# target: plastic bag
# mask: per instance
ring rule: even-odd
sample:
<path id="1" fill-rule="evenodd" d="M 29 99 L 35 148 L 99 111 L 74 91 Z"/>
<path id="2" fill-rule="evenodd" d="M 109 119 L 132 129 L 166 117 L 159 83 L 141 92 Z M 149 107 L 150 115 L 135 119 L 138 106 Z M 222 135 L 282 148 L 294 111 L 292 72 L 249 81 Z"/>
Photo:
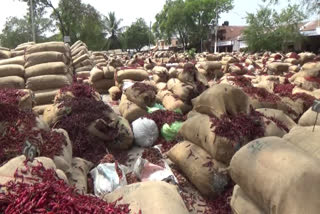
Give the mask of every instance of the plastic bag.
<path id="1" fill-rule="evenodd" d="M 152 113 L 159 110 L 165 110 L 164 106 L 160 104 L 156 104 L 152 107 L 147 107 L 147 111 L 148 113 Z"/>
<path id="2" fill-rule="evenodd" d="M 99 197 L 105 195 L 103 194 L 109 193 L 122 186 L 123 186 L 127 185 L 127 182 L 125 174 L 125 166 L 119 165 L 118 166 L 122 173 L 121 179 L 116 171 L 116 167 L 115 163 L 102 163 L 104 164 L 99 164 L 97 167 L 90 171 L 90 173 L 94 181 L 94 191 L 95 195 Z"/>
<path id="3" fill-rule="evenodd" d="M 158 128 L 156 124 L 153 120 L 145 118 L 139 118 L 132 123 L 132 127 L 134 136 L 135 143 L 140 146 L 143 147 L 149 147 L 153 145 L 155 143 L 159 136 L 159 132 Z"/>
<path id="4" fill-rule="evenodd" d="M 167 124 L 167 123 L 162 126 L 161 130 L 161 134 L 165 139 L 166 141 L 170 141 L 174 140 L 182 126 L 182 122 L 177 121 L 175 122 L 170 125 Z"/>
<path id="5" fill-rule="evenodd" d="M 140 157 L 139 157 L 135 163 L 133 170 L 134 173 L 142 182 L 147 181 L 164 181 L 170 183 L 177 184 L 178 182 L 176 178 L 168 165 L 164 160 L 164 164 L 165 166 L 164 168 L 160 166 L 153 164 L 146 160 Z"/>

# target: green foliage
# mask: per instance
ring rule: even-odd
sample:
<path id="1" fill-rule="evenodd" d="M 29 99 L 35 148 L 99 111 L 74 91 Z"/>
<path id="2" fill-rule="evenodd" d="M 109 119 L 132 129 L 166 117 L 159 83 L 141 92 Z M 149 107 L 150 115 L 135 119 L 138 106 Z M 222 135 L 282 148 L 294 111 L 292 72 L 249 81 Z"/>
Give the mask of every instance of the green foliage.
<path id="1" fill-rule="evenodd" d="M 162 39 L 169 40 L 172 36 L 176 36 L 181 44 L 185 47 L 189 45 L 191 47 L 195 47 L 200 49 L 200 43 L 201 39 L 206 39 L 208 35 L 210 29 L 208 25 L 213 18 L 215 18 L 217 13 L 219 14 L 230 10 L 234 7 L 232 6 L 233 0 L 167 0 L 161 12 L 156 15 L 156 22 L 153 26 L 153 30 L 157 38 Z"/>
<path id="2" fill-rule="evenodd" d="M 139 18 L 133 23 L 127 29 L 124 33 L 124 40 L 126 48 L 127 49 L 134 49 L 138 51 L 139 51 L 145 46 L 149 44 L 149 38 L 151 44 L 154 43 L 154 38 L 149 28 L 144 20 L 145 19 Z"/>
<path id="3" fill-rule="evenodd" d="M 119 38 L 122 32 L 123 28 L 121 27 L 120 27 L 122 20 L 123 19 L 117 19 L 114 12 L 109 12 L 108 16 L 106 17 L 105 18 L 104 22 L 106 31 L 109 36 L 106 47 L 108 49 L 120 49 L 121 47 L 121 43 L 120 38 Z"/>
<path id="4" fill-rule="evenodd" d="M 256 14 L 248 13 L 246 18 L 249 25 L 244 32 L 244 36 L 246 41 L 248 45 L 248 50 L 253 52 L 269 50 L 270 51 L 278 51 L 283 50 L 285 45 L 291 42 L 296 42 L 299 40 L 303 39 L 299 31 L 299 24 L 304 20 L 305 16 L 301 11 L 298 5 L 290 5 L 285 9 L 278 13 L 274 10 L 267 7 L 260 7 Z"/>
<path id="5" fill-rule="evenodd" d="M 196 49 L 194 48 L 193 48 L 189 50 L 188 49 L 187 53 L 189 57 L 194 58 L 196 53 Z"/>

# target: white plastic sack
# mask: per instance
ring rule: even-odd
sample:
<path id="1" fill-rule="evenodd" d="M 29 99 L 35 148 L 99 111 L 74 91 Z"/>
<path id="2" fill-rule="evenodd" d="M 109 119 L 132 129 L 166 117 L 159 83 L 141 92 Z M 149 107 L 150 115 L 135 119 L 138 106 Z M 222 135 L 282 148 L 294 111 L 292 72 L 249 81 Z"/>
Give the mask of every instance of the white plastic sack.
<path id="1" fill-rule="evenodd" d="M 134 173 L 142 182 L 147 181 L 162 181 L 171 182 L 177 185 L 178 181 L 174 175 L 170 168 L 166 162 L 164 162 L 165 166 L 165 168 L 162 167 L 151 163 L 144 159 L 140 157 L 139 157 L 135 163 L 133 170 Z"/>
<path id="2" fill-rule="evenodd" d="M 122 91 L 124 91 L 135 84 L 134 82 L 130 81 L 123 81 Z"/>
<path id="3" fill-rule="evenodd" d="M 121 165 L 118 165 L 122 173 L 122 178 L 119 178 L 119 176 L 116 170 L 116 168 L 115 163 L 102 163 L 104 164 L 99 164 L 97 167 L 90 171 L 90 173 L 94 181 L 94 192 L 96 196 L 100 197 L 107 193 L 113 192 L 116 189 L 123 186 L 127 185 L 127 182 L 125 174 L 125 167 Z"/>
<path id="4" fill-rule="evenodd" d="M 149 147 L 153 145 L 155 143 L 159 136 L 159 132 L 158 128 L 156 124 L 153 120 L 145 118 L 140 118 L 136 120 L 132 123 L 132 125 L 135 143 L 140 146 L 143 147 Z"/>

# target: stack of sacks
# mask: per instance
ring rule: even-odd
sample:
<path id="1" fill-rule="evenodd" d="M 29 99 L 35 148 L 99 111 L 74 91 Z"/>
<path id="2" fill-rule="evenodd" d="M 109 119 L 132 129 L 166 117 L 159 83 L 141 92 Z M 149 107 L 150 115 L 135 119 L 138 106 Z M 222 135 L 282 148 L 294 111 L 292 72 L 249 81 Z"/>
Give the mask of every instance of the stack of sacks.
<path id="1" fill-rule="evenodd" d="M 34 92 L 37 112 L 41 113 L 42 109 L 43 111 L 47 105 L 52 104 L 55 96 L 59 89 L 72 83 L 72 71 L 70 70 L 68 65 L 70 61 L 70 49 L 62 42 L 50 42 L 44 43 L 37 44 L 27 48 L 25 52 L 25 70 L 26 88 L 31 90 Z"/>
<path id="2" fill-rule="evenodd" d="M 108 65 L 108 57 L 102 52 L 92 52 L 91 57 L 95 66 L 97 66 L 104 67 Z"/>
<path id="3" fill-rule="evenodd" d="M 25 73 L 24 64 L 24 58 L 23 56 L 20 56 L 11 58 L 4 59 L 0 59 L 0 88 L 9 88 L 24 89 L 25 87 L 25 82 L 24 77 Z"/>
<path id="4" fill-rule="evenodd" d="M 207 61 L 199 63 L 197 66 L 196 66 L 199 72 L 203 74 L 208 80 L 219 79 L 223 76 L 222 67 L 222 63 L 218 61 Z"/>
<path id="5" fill-rule="evenodd" d="M 71 46 L 71 52 L 72 60 L 72 64 L 75 70 L 75 73 L 77 77 L 86 78 L 88 78 L 91 70 L 93 67 L 93 63 L 90 57 L 86 44 L 79 40 Z"/>
<path id="6" fill-rule="evenodd" d="M 299 138 L 299 143 L 296 139 L 296 136 L 300 136 L 304 131 L 297 133 L 294 127 L 292 131 L 297 134 L 282 139 L 277 137 L 267 137 L 258 139 L 251 142 L 239 150 L 234 156 L 231 161 L 229 169 L 229 173 L 232 179 L 238 186 L 235 187 L 231 204 L 232 208 L 237 214 L 258 213 L 283 213 L 298 214 L 303 213 L 314 214 L 319 213 L 320 203 L 318 199 L 320 195 L 320 187 L 317 182 L 320 182 L 320 170 L 318 166 L 319 160 L 312 155 L 317 147 L 317 151 L 319 146 L 314 147 L 309 145 L 309 141 L 305 142 L 309 135 Z M 307 148 L 312 148 L 311 153 Z M 317 140 L 312 143 L 315 145 Z M 309 134 L 313 133 L 309 130 Z M 302 145 L 303 149 L 299 148 Z"/>
<path id="7" fill-rule="evenodd" d="M 11 57 L 11 54 L 10 49 L 4 47 L 0 47 L 0 60 L 7 59 Z"/>
<path id="8" fill-rule="evenodd" d="M 35 45 L 35 43 L 33 42 L 26 42 L 28 43 L 24 43 L 19 45 L 13 50 L 11 50 L 12 57 L 19 56 L 24 56 L 25 52 L 25 51 L 27 48 L 33 46 L 31 45 Z"/>
<path id="9" fill-rule="evenodd" d="M 151 107 L 156 103 L 156 99 L 157 89 L 153 86 L 148 83 L 138 82 L 136 82 L 130 87 L 125 90 L 124 93 L 121 98 L 121 101 L 119 105 L 119 110 L 121 115 L 130 122 L 132 122 L 140 117 L 144 116 L 147 112 L 147 107 Z"/>
<path id="10" fill-rule="evenodd" d="M 318 62 L 311 62 L 303 65 L 300 71 L 292 76 L 293 77 L 289 78 L 289 81 L 296 85 L 298 87 L 305 90 L 310 91 L 312 92 L 313 90 L 320 89 L 320 63 Z"/>
<path id="11" fill-rule="evenodd" d="M 149 80 L 149 75 L 147 71 L 142 68 L 132 68 L 124 67 L 122 68 L 116 72 L 115 73 L 114 77 L 115 81 L 115 85 L 122 89 L 122 90 L 126 88 L 125 84 L 129 82 L 140 81 Z"/>
<path id="12" fill-rule="evenodd" d="M 107 94 L 109 89 L 114 86 L 115 86 L 114 74 L 116 71 L 114 67 L 110 66 L 100 67 L 102 66 L 96 66 L 90 71 L 89 83 L 95 90 L 101 94 Z"/>

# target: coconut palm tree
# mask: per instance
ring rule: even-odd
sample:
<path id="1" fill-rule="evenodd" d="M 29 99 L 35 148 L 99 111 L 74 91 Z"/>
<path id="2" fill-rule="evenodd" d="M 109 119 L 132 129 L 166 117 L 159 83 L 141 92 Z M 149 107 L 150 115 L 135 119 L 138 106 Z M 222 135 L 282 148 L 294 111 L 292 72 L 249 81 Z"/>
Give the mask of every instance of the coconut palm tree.
<path id="1" fill-rule="evenodd" d="M 120 25 L 123 20 L 121 19 L 117 20 L 116 15 L 115 17 L 115 12 L 109 12 L 107 17 L 105 19 L 105 23 L 106 33 L 109 35 L 108 40 L 106 46 L 107 49 L 117 49 L 121 48 L 121 44 L 119 39 L 119 35 L 122 33 L 122 29 L 123 29 Z"/>

